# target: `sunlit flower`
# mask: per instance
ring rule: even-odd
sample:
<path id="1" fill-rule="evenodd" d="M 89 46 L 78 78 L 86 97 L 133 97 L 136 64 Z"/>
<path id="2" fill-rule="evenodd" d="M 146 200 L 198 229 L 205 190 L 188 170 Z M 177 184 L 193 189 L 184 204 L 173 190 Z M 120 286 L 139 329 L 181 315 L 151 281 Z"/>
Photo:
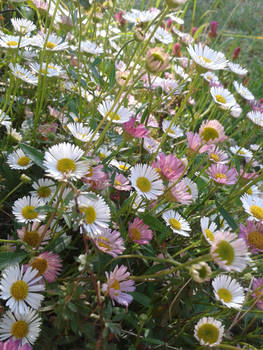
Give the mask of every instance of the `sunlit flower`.
<path id="1" fill-rule="evenodd" d="M 48 77 L 61 77 L 63 76 L 65 72 L 61 66 L 51 63 L 48 64 L 44 62 L 41 63 L 43 64 L 40 64 L 36 62 L 32 62 L 31 64 L 30 62 L 30 67 L 33 71 L 34 72 L 38 74 L 44 75 Z"/>
<path id="2" fill-rule="evenodd" d="M 0 39 L 0 47 L 11 49 L 17 49 L 18 47 L 20 48 L 28 46 L 31 44 L 31 39 L 25 37 L 15 36 L 11 35 L 3 34 Z"/>
<path id="3" fill-rule="evenodd" d="M 149 242 L 152 238 L 152 231 L 148 228 L 150 227 L 142 222 L 144 221 L 136 217 L 132 223 L 130 222 L 128 222 L 128 231 L 129 235 L 132 240 L 133 241 L 139 244 L 148 244 Z"/>
<path id="4" fill-rule="evenodd" d="M 199 135 L 203 141 L 204 142 L 210 144 L 216 144 L 216 143 L 225 141 L 227 138 L 225 134 L 224 133 L 224 128 L 221 123 L 216 120 L 210 120 L 208 121 L 204 121 L 201 125 L 199 131 Z"/>
<path id="5" fill-rule="evenodd" d="M 253 154 L 252 152 L 243 147 L 235 146 L 231 146 L 230 149 L 230 151 L 234 154 L 244 157 L 248 158 L 252 158 Z"/>
<path id="6" fill-rule="evenodd" d="M 261 127 L 263 127 L 263 112 L 257 111 L 252 111 L 248 113 L 247 116 L 253 123 Z"/>
<path id="7" fill-rule="evenodd" d="M 90 54 L 98 55 L 103 53 L 104 52 L 103 48 L 98 45 L 95 43 L 88 40 L 84 41 L 81 41 L 80 46 L 80 50 L 83 52 Z M 77 50 L 77 47 L 76 48 Z"/>
<path id="8" fill-rule="evenodd" d="M 94 237 L 94 241 L 98 249 L 114 257 L 115 257 L 122 254 L 125 249 L 124 242 L 121 236 L 119 231 L 115 230 L 107 229 L 103 229 L 100 234 L 99 234 Z"/>
<path id="9" fill-rule="evenodd" d="M 208 72 L 201 74 L 206 81 L 210 83 L 211 82 L 219 82 L 219 80 L 217 76 L 217 75 L 212 72 L 208 71 Z"/>
<path id="10" fill-rule="evenodd" d="M 218 163 L 216 164 L 212 164 L 209 168 L 209 175 L 215 182 L 226 185 L 231 185 L 236 183 L 238 174 L 235 168 L 229 168 L 226 164 L 222 164 Z"/>
<path id="11" fill-rule="evenodd" d="M 224 333 L 224 327 L 221 322 L 211 317 L 203 317 L 195 326 L 194 334 L 195 338 L 199 341 L 201 345 L 204 345 L 212 347 L 217 345 L 221 343 Z"/>
<path id="12" fill-rule="evenodd" d="M 145 11 L 140 11 L 136 9 L 131 9 L 131 12 L 128 12 L 123 15 L 123 18 L 129 22 L 136 24 L 152 21 L 153 20 L 159 15 L 160 11 L 160 10 L 157 9 Z"/>
<path id="13" fill-rule="evenodd" d="M 119 268 L 118 264 L 113 271 L 109 273 L 107 271 L 106 274 L 107 282 L 102 285 L 102 289 L 105 294 L 110 296 L 113 302 L 115 301 L 119 304 L 127 307 L 133 301 L 133 297 L 125 292 L 131 292 L 135 291 L 134 281 L 130 279 L 129 280 L 130 274 L 127 269 L 123 264 Z"/>
<path id="14" fill-rule="evenodd" d="M 113 185 L 113 187 L 120 191 L 129 191 L 131 190 L 131 186 L 129 181 L 124 175 L 120 174 L 116 174 Z"/>
<path id="15" fill-rule="evenodd" d="M 23 34 L 29 33 L 35 30 L 36 28 L 35 24 L 31 21 L 23 18 L 12 18 L 11 21 L 13 27 L 15 31 L 20 33 Z"/>
<path id="16" fill-rule="evenodd" d="M 37 197 L 42 200 L 42 201 L 47 202 L 51 199 L 55 192 L 56 188 L 55 184 L 52 180 L 43 178 L 40 178 L 40 179 L 32 184 L 32 186 L 34 189 L 34 191 L 30 191 L 32 195 Z"/>
<path id="17" fill-rule="evenodd" d="M 263 222 L 254 221 L 246 219 L 246 226 L 242 224 L 240 224 L 240 231 L 239 236 L 244 239 L 247 244 L 250 248 L 252 253 L 261 252 L 263 252 Z"/>
<path id="18" fill-rule="evenodd" d="M 165 52 L 163 48 L 159 47 L 155 47 L 148 50 L 146 54 L 146 68 L 152 73 L 156 73 L 164 71 L 169 68 L 169 55 Z"/>
<path id="19" fill-rule="evenodd" d="M 263 221 L 263 199 L 258 196 L 251 196 L 247 194 L 244 194 L 240 199 L 242 203 L 243 207 L 248 214 L 250 215 L 249 220 Z"/>
<path id="20" fill-rule="evenodd" d="M 169 210 L 162 214 L 162 217 L 166 223 L 172 230 L 173 232 L 186 237 L 190 236 L 189 231 L 191 231 L 191 229 L 189 223 L 184 219 L 183 219 L 181 215 L 173 210 Z"/>
<path id="21" fill-rule="evenodd" d="M 224 151 L 220 149 L 217 145 L 211 145 L 211 146 L 208 150 L 209 160 L 214 163 L 219 163 L 223 164 L 228 163 L 229 159 L 228 154 Z"/>
<path id="22" fill-rule="evenodd" d="M 187 49 L 191 57 L 195 62 L 197 65 L 208 70 L 218 70 L 223 69 L 227 66 L 227 61 L 224 54 L 213 50 L 207 46 L 200 43 L 198 44 L 194 44 L 194 47 L 190 46 Z"/>
<path id="23" fill-rule="evenodd" d="M 75 138 L 83 142 L 88 142 L 93 134 L 93 130 L 86 126 L 82 123 L 70 123 L 66 125 L 68 129 Z M 100 136 L 96 135 L 93 137 L 93 141 L 95 141 Z"/>
<path id="24" fill-rule="evenodd" d="M 192 203 L 193 202 L 193 198 L 183 178 L 180 182 L 175 185 L 171 182 L 169 183 L 169 187 L 171 187 L 168 196 L 171 201 L 175 201 L 180 203 L 183 204 L 188 205 Z"/>
<path id="25" fill-rule="evenodd" d="M 161 27 L 158 27 L 154 35 L 154 38 L 160 42 L 167 45 L 171 44 L 173 42 L 173 38 L 171 34 L 166 30 Z"/>
<path id="26" fill-rule="evenodd" d="M 239 104 L 234 104 L 236 105 L 232 106 L 230 112 L 231 116 L 235 117 L 233 118 L 238 118 L 241 114 L 242 113 L 242 109 Z"/>
<path id="27" fill-rule="evenodd" d="M 232 63 L 233 62 L 228 62 L 228 68 L 234 73 L 240 76 L 243 76 L 247 74 L 248 72 L 249 71 L 238 64 Z"/>
<path id="28" fill-rule="evenodd" d="M 37 211 L 36 208 L 40 207 L 45 205 L 45 202 L 44 202 L 37 197 L 33 196 L 25 196 L 15 201 L 12 209 L 14 216 L 15 214 L 16 219 L 18 222 L 27 223 L 32 221 L 32 222 L 36 221 L 39 222 L 45 219 L 46 215 L 41 212 Z"/>
<path id="29" fill-rule="evenodd" d="M 33 85 L 37 85 L 38 83 L 38 77 L 37 77 L 31 73 L 31 72 L 20 65 L 18 64 L 12 65 L 14 64 L 10 63 L 9 66 L 13 75 L 22 80 L 28 83 Z"/>
<path id="30" fill-rule="evenodd" d="M 160 153 L 157 157 L 155 161 L 153 162 L 152 167 L 156 169 L 156 170 L 162 177 L 166 179 L 175 181 L 181 177 L 184 171 L 185 167 L 184 163 L 175 156 L 172 154 L 167 155 L 167 157 L 164 153 Z"/>
<path id="31" fill-rule="evenodd" d="M 215 222 L 210 222 L 209 218 L 207 217 L 202 217 L 200 220 L 200 224 L 202 232 L 205 238 L 208 242 L 210 244 L 212 244 L 215 238 L 215 233 L 217 229 L 217 224 L 216 226 Z"/>
<path id="32" fill-rule="evenodd" d="M 236 81 L 235 80 L 233 84 L 238 94 L 239 94 L 245 99 L 249 101 L 253 101 L 255 98 L 253 94 L 244 86 L 240 83 L 239 83 Z"/>
<path id="33" fill-rule="evenodd" d="M 30 265 L 34 272 L 36 270 L 38 271 L 37 276 L 42 276 L 50 283 L 56 281 L 57 277 L 60 273 L 62 268 L 62 263 L 60 258 L 59 255 L 55 254 L 51 252 L 46 252 L 42 253 L 33 259 L 30 263 Z"/>
<path id="34" fill-rule="evenodd" d="M 226 109 L 231 109 L 235 104 L 236 106 L 236 101 L 234 97 L 231 93 L 231 92 L 226 89 L 223 88 L 225 87 L 211 87 L 210 92 L 215 102 L 215 103 L 219 104 L 221 108 Z"/>
<path id="35" fill-rule="evenodd" d="M 36 35 L 36 36 L 32 38 L 32 45 L 35 46 L 39 47 L 43 49 L 45 47 L 46 50 L 49 51 L 60 51 L 64 50 L 68 47 L 68 43 L 67 42 L 63 42 L 63 39 L 57 36 L 56 34 L 52 33 L 47 38 L 47 34 L 41 35 Z"/>
<path id="36" fill-rule="evenodd" d="M 33 165 L 32 160 L 27 156 L 24 153 L 21 149 L 17 149 L 17 150 L 9 154 L 7 158 L 7 162 L 10 167 L 10 168 L 18 170 L 23 170 L 27 169 Z"/>
<path id="37" fill-rule="evenodd" d="M 180 137 L 184 136 L 183 130 L 179 127 L 172 125 L 170 127 L 171 121 L 167 120 L 164 120 L 162 124 L 162 128 L 164 132 L 167 132 L 167 135 L 175 139 Z M 167 131 L 168 129 L 168 133 Z"/>
<path id="38" fill-rule="evenodd" d="M 231 277 L 226 275 L 219 275 L 212 281 L 212 285 L 214 290 L 214 294 L 217 300 L 221 301 L 224 305 L 230 308 L 241 309 L 245 299 L 244 290 L 244 289 L 235 279 L 231 279 Z"/>
<path id="39" fill-rule="evenodd" d="M 116 106 L 112 108 L 114 101 L 106 100 L 105 100 L 98 106 L 98 110 L 100 114 L 104 117 L 107 115 L 107 119 L 112 121 L 113 123 L 122 124 L 126 122 L 130 119 L 132 115 L 130 111 L 126 108 L 121 106 L 117 110 Z M 112 109 L 111 113 L 109 111 Z"/>

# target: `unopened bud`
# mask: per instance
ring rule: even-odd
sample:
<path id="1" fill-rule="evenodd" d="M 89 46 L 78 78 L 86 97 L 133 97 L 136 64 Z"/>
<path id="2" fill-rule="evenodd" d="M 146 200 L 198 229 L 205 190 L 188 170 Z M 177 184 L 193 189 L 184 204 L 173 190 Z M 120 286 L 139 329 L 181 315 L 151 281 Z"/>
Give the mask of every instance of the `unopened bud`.
<path id="1" fill-rule="evenodd" d="M 20 177 L 20 181 L 26 183 L 31 183 L 32 181 L 32 179 L 28 176 L 24 174 L 23 173 Z"/>
<path id="2" fill-rule="evenodd" d="M 211 269 L 207 263 L 205 262 L 199 262 L 201 263 L 191 265 L 190 269 L 190 273 L 194 281 L 198 283 L 202 283 L 210 280 L 210 277 L 212 273 Z"/>
<path id="3" fill-rule="evenodd" d="M 140 42 L 144 41 L 145 37 L 145 34 L 141 27 L 136 27 L 134 34 L 134 39 L 139 42 Z"/>
<path id="4" fill-rule="evenodd" d="M 168 54 L 164 52 L 164 48 L 157 47 L 150 49 L 147 51 L 146 58 L 146 69 L 152 73 L 161 72 L 169 68 L 169 56 Z"/>

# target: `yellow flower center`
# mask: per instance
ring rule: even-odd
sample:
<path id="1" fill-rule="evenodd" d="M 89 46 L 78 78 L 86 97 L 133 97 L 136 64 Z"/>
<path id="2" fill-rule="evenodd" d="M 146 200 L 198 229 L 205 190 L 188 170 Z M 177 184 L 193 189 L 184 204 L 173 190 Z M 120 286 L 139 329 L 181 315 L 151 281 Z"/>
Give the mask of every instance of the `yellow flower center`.
<path id="1" fill-rule="evenodd" d="M 245 152 L 241 150 L 237 152 L 239 153 L 237 154 L 245 155 Z"/>
<path id="2" fill-rule="evenodd" d="M 92 177 L 93 173 L 93 169 L 90 165 L 88 173 L 84 175 L 87 177 Z"/>
<path id="3" fill-rule="evenodd" d="M 158 61 L 162 63 L 163 64 L 165 62 L 163 57 L 160 53 L 156 52 L 154 52 L 151 54 L 154 59 L 154 61 Z"/>
<path id="4" fill-rule="evenodd" d="M 34 248 L 38 246 L 40 241 L 40 236 L 38 232 L 36 231 L 26 231 L 25 235 L 24 233 L 23 241 L 30 245 L 30 246 Z"/>
<path id="5" fill-rule="evenodd" d="M 212 324 L 207 323 L 202 325 L 201 325 L 198 330 L 197 333 L 198 338 L 203 340 L 206 344 L 211 344 L 216 343 L 219 337 L 219 330 L 216 326 Z"/>
<path id="6" fill-rule="evenodd" d="M 223 96 L 219 94 L 215 96 L 217 102 L 224 104 L 226 103 L 226 100 L 224 96 L 223 98 Z"/>
<path id="7" fill-rule="evenodd" d="M 216 173 L 215 176 L 216 179 L 227 179 L 227 176 L 223 173 Z"/>
<path id="8" fill-rule="evenodd" d="M 40 186 L 37 190 L 37 192 L 38 196 L 42 198 L 46 198 L 50 196 L 51 192 L 50 188 L 47 186 Z"/>
<path id="9" fill-rule="evenodd" d="M 250 208 L 250 211 L 252 215 L 256 218 L 260 220 L 263 220 L 263 208 L 260 207 L 256 205 L 252 205 Z"/>
<path id="10" fill-rule="evenodd" d="M 74 161 L 72 159 L 68 158 L 63 158 L 59 160 L 58 159 L 57 166 L 57 170 L 58 170 L 63 173 L 72 172 L 74 172 L 76 169 L 76 165 Z"/>
<path id="11" fill-rule="evenodd" d="M 258 249 L 263 250 L 263 233 L 262 233 L 258 231 L 254 231 L 249 233 L 247 238 L 248 242 L 249 245 L 253 246 Z"/>
<path id="12" fill-rule="evenodd" d="M 17 280 L 19 281 L 14 282 L 10 288 L 10 293 L 15 300 L 18 301 L 23 300 L 27 297 L 28 293 L 28 287 L 27 283 L 22 280 Z"/>
<path id="13" fill-rule="evenodd" d="M 117 121 L 121 119 L 119 115 L 120 114 L 115 113 L 117 112 L 112 112 L 110 113 L 109 114 L 109 118 L 112 120 L 116 120 Z"/>
<path id="14" fill-rule="evenodd" d="M 206 229 L 205 232 L 208 239 L 212 242 L 214 241 L 214 235 L 212 231 L 208 229 Z"/>
<path id="15" fill-rule="evenodd" d="M 19 321 L 14 322 L 11 328 L 11 332 L 12 336 L 18 339 L 21 339 L 27 336 L 29 329 L 27 322 L 23 320 L 19 320 Z"/>
<path id="16" fill-rule="evenodd" d="M 209 63 L 213 62 L 209 59 L 203 56 L 198 56 L 198 58 L 203 60 L 203 61 L 207 63 Z"/>
<path id="17" fill-rule="evenodd" d="M 217 244 L 217 248 L 215 250 L 215 254 L 216 252 L 221 261 L 225 262 L 226 265 L 231 265 L 234 260 L 235 256 L 235 252 L 233 248 L 230 243 L 224 240 L 222 240 Z"/>
<path id="18" fill-rule="evenodd" d="M 14 41 L 8 41 L 7 44 L 9 46 L 17 46 L 18 44 L 18 42 Z"/>
<path id="19" fill-rule="evenodd" d="M 117 180 L 115 180 L 114 183 L 115 185 L 120 186 L 122 184 Z"/>
<path id="20" fill-rule="evenodd" d="M 105 159 L 106 157 L 107 156 L 103 153 L 101 152 L 100 151 L 99 156 L 101 159 Z"/>
<path id="21" fill-rule="evenodd" d="M 220 288 L 217 292 L 218 295 L 220 299 L 227 303 L 231 302 L 232 298 L 232 295 L 230 291 L 225 288 Z"/>
<path id="22" fill-rule="evenodd" d="M 110 244 L 107 244 L 111 242 L 106 238 L 107 237 L 102 236 L 100 237 L 99 238 L 98 245 L 103 248 L 104 248 L 108 251 L 111 250 Z"/>
<path id="23" fill-rule="evenodd" d="M 35 207 L 30 205 L 26 206 L 22 209 L 22 215 L 25 219 L 30 220 L 32 220 L 38 217 L 38 213 L 39 212 L 35 211 Z"/>
<path id="24" fill-rule="evenodd" d="M 173 218 L 170 218 L 169 221 L 169 223 L 174 229 L 179 230 L 181 229 L 181 223 L 177 220 Z"/>
<path id="25" fill-rule="evenodd" d="M 120 289 L 120 285 L 117 279 L 116 278 L 112 284 L 111 283 L 111 288 L 115 289 L 115 291 L 119 291 Z"/>
<path id="26" fill-rule="evenodd" d="M 30 265 L 31 265 L 33 269 L 37 269 L 39 271 L 38 275 L 42 275 L 47 269 L 48 267 L 48 263 L 46 259 L 44 258 L 39 257 L 35 259 Z"/>
<path id="27" fill-rule="evenodd" d="M 94 208 L 90 206 L 91 207 L 84 207 L 80 208 L 80 211 L 85 214 L 85 221 L 89 224 L 91 224 L 95 222 L 96 218 L 96 212 Z"/>
<path id="28" fill-rule="evenodd" d="M 133 227 L 130 231 L 131 231 L 131 236 L 132 234 L 133 239 L 137 241 L 141 239 L 141 234 L 139 230 Z"/>
<path id="29" fill-rule="evenodd" d="M 17 161 L 17 164 L 20 166 L 27 166 L 29 164 L 30 160 L 30 158 L 26 156 L 22 156 L 24 157 L 20 157 Z"/>
<path id="30" fill-rule="evenodd" d="M 122 164 L 120 165 L 119 166 L 120 169 L 125 171 L 128 170 L 128 166 L 126 166 Z"/>
<path id="31" fill-rule="evenodd" d="M 151 189 L 151 184 L 149 180 L 145 177 L 139 177 L 136 182 L 137 187 L 143 192 L 149 192 Z"/>
<path id="32" fill-rule="evenodd" d="M 208 126 L 204 128 L 201 135 L 204 140 L 206 141 L 213 140 L 219 137 L 219 134 L 215 128 L 211 127 L 208 127 Z"/>
<path id="33" fill-rule="evenodd" d="M 248 189 L 247 189 L 246 193 L 250 195 L 252 195 L 252 189 L 250 188 Z"/>
<path id="34" fill-rule="evenodd" d="M 48 41 L 46 45 L 46 46 L 48 49 L 52 49 L 57 46 L 56 45 L 56 44 L 52 42 L 50 42 Z"/>
<path id="35" fill-rule="evenodd" d="M 214 160 L 215 162 L 219 162 L 220 161 L 220 157 L 216 154 L 215 153 L 211 153 L 210 155 L 210 159 Z"/>

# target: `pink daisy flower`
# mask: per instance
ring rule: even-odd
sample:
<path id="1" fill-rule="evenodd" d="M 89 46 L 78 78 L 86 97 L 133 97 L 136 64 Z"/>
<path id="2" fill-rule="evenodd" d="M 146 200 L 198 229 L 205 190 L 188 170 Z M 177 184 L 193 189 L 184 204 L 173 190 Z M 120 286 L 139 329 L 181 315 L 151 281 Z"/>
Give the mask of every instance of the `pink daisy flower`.
<path id="1" fill-rule="evenodd" d="M 167 155 L 167 157 L 164 153 L 160 153 L 152 165 L 153 169 L 154 168 L 159 172 L 162 177 L 168 180 L 173 180 L 175 181 L 180 178 L 184 171 L 185 167 L 185 166 L 181 160 L 180 160 L 175 156 L 171 154 Z"/>
<path id="2" fill-rule="evenodd" d="M 235 168 L 231 168 L 231 170 L 227 165 L 223 164 L 213 164 L 209 167 L 209 171 L 208 173 L 211 178 L 218 183 L 226 185 L 231 185 L 236 183 L 237 181 L 238 174 Z"/>
<path id="3" fill-rule="evenodd" d="M 140 138 L 144 138 L 148 136 L 148 132 L 144 124 L 137 124 L 139 125 L 135 126 L 136 121 L 135 117 L 131 117 L 130 120 L 124 123 L 123 122 L 123 127 L 126 133 L 133 137 Z"/>
<path id="4" fill-rule="evenodd" d="M 255 299 L 259 299 L 258 300 L 256 304 L 256 305 L 259 309 L 263 310 L 263 279 L 261 278 L 255 278 L 253 282 L 253 289 L 254 293 L 252 294 Z"/>
<path id="5" fill-rule="evenodd" d="M 194 152 L 198 151 L 199 154 L 206 152 L 209 148 L 209 146 L 207 145 L 200 146 L 202 145 L 202 142 L 200 136 L 196 133 L 191 132 L 187 132 L 186 134 L 188 142 L 188 146 L 191 151 Z"/>
<path id="6" fill-rule="evenodd" d="M 135 218 L 132 224 L 130 221 L 128 224 L 128 229 L 129 235 L 132 240 L 133 241 L 140 244 L 148 244 L 149 242 L 152 238 L 152 232 L 149 228 L 149 226 L 144 224 L 142 219 L 136 218 Z"/>
<path id="7" fill-rule="evenodd" d="M 208 150 L 209 159 L 211 162 L 224 164 L 228 162 L 229 158 L 227 153 L 219 148 L 219 147 L 215 145 L 211 145 L 211 146 Z"/>
<path id="8" fill-rule="evenodd" d="M 110 182 L 108 174 L 103 171 L 103 165 L 101 164 L 102 165 L 92 166 L 89 168 L 89 172 L 83 177 L 82 176 L 82 181 L 90 185 L 90 188 L 96 190 L 101 190 L 105 189 L 110 186 Z"/>
<path id="9" fill-rule="evenodd" d="M 39 228 L 39 223 L 35 222 L 33 224 L 29 224 L 17 230 L 18 235 L 19 239 L 23 241 L 29 245 L 33 248 L 38 248 L 39 246 L 41 247 L 48 243 L 48 242 L 50 238 L 50 230 L 47 230 L 44 237 L 43 241 L 41 243 L 41 237 L 43 232 L 45 228 L 45 225 L 41 225 Z"/>
<path id="10" fill-rule="evenodd" d="M 25 344 L 21 346 L 21 339 L 15 340 L 12 338 L 8 339 L 10 340 L 4 342 L 0 342 L 0 350 L 32 350 L 32 348 L 29 344 Z"/>
<path id="11" fill-rule="evenodd" d="M 242 179 L 247 180 L 251 180 L 257 178 L 259 175 L 255 172 L 250 173 L 244 172 L 244 170 L 241 166 L 240 171 L 240 175 Z"/>
<path id="12" fill-rule="evenodd" d="M 120 234 L 121 233 L 116 230 L 112 231 L 110 230 L 112 229 L 106 228 L 98 235 L 94 238 L 94 241 L 99 250 L 100 250 L 106 253 L 115 257 L 118 255 L 122 254 L 125 249 L 124 242 L 120 235 Z"/>
<path id="13" fill-rule="evenodd" d="M 168 195 L 170 200 L 178 202 L 182 204 L 188 205 L 192 203 L 193 202 L 193 198 L 186 183 L 185 182 L 183 178 L 182 180 L 171 188 Z M 169 187 L 173 185 L 173 183 L 169 183 Z"/>
<path id="14" fill-rule="evenodd" d="M 132 302 L 133 298 L 130 294 L 124 292 L 131 292 L 135 291 L 134 281 L 129 279 L 130 274 L 127 270 L 126 266 L 122 265 L 118 268 L 118 264 L 113 271 L 109 273 L 107 271 L 106 274 L 107 282 L 102 285 L 102 289 L 105 294 L 110 296 L 114 305 L 114 300 L 119 304 L 127 307 Z"/>
<path id="15" fill-rule="evenodd" d="M 59 255 L 49 252 L 44 252 L 34 259 L 30 264 L 30 265 L 33 269 L 37 269 L 39 271 L 38 276 L 42 275 L 48 282 L 53 282 L 58 278 L 56 277 L 60 274 L 62 267 L 62 262 L 59 256 Z"/>
<path id="16" fill-rule="evenodd" d="M 244 239 L 247 245 L 251 248 L 251 252 L 253 253 L 258 252 L 263 252 L 263 223 L 261 222 L 254 221 L 247 219 L 246 222 L 246 226 L 242 224 L 240 226 L 240 231 L 239 236 Z"/>
<path id="17" fill-rule="evenodd" d="M 199 135 L 203 142 L 206 143 L 210 144 L 214 144 L 225 141 L 227 137 L 224 133 L 224 127 L 216 120 L 211 120 L 209 121 L 204 121 L 201 125 L 200 129 L 199 130 Z"/>
<path id="18" fill-rule="evenodd" d="M 114 181 L 113 187 L 120 191 L 129 191 L 131 190 L 131 186 L 129 181 L 124 175 L 120 174 L 116 174 Z"/>

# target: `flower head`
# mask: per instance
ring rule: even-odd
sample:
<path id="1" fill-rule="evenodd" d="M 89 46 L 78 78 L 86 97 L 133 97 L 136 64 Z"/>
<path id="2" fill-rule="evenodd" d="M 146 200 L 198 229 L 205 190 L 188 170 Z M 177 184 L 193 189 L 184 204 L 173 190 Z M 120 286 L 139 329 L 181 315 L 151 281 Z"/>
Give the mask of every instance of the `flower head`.
<path id="1" fill-rule="evenodd" d="M 263 279 L 261 278 L 255 278 L 253 282 L 253 292 L 254 290 L 253 297 L 258 300 L 257 301 L 256 305 L 259 309 L 263 310 Z"/>
<path id="2" fill-rule="evenodd" d="M 224 128 L 221 124 L 221 123 L 216 120 L 212 120 L 208 121 L 204 121 L 201 125 L 200 129 L 199 130 L 199 135 L 203 142 L 206 143 L 210 144 L 214 144 L 225 141 L 227 138 L 225 134 L 224 133 Z"/>
<path id="3" fill-rule="evenodd" d="M 94 241 L 98 249 L 114 257 L 115 257 L 122 254 L 125 249 L 124 242 L 121 236 L 119 231 L 115 230 L 107 229 L 103 229 L 102 232 L 94 237 Z"/>
<path id="4" fill-rule="evenodd" d="M 8 155 L 7 162 L 10 167 L 10 168 L 18 170 L 23 170 L 27 169 L 33 165 L 32 160 L 27 156 L 24 153 L 21 149 L 17 149 L 17 150 L 13 152 Z"/>
<path id="5" fill-rule="evenodd" d="M 138 218 L 135 218 L 133 222 L 131 223 L 130 221 L 128 224 L 128 229 L 129 235 L 132 240 L 133 241 L 140 244 L 148 244 L 149 242 L 152 238 L 152 231 L 148 228 L 150 227 L 142 222 L 144 221 Z"/>
<path id="6" fill-rule="evenodd" d="M 32 224 L 28 224 L 20 229 L 17 230 L 18 235 L 19 239 L 20 239 L 26 243 L 34 249 L 36 249 L 40 246 L 42 246 L 47 244 L 49 239 L 50 239 L 50 232 L 52 231 L 48 230 L 46 231 L 43 240 L 41 240 L 41 237 L 47 226 L 43 225 L 39 226 L 39 222 L 35 222 Z"/>
<path id="7" fill-rule="evenodd" d="M 199 67 L 203 68 L 205 70 L 218 70 L 223 69 L 227 66 L 227 61 L 224 54 L 213 50 L 207 46 L 200 43 L 198 44 L 194 44 L 194 48 L 190 45 L 188 48 L 188 51 L 191 57 Z"/>
<path id="8" fill-rule="evenodd" d="M 160 153 L 157 157 L 155 161 L 153 162 L 152 167 L 156 169 L 158 172 L 164 179 L 171 180 L 175 181 L 181 177 L 184 171 L 185 167 L 184 163 L 175 156 L 172 154 L 167 155 L 167 157 L 164 153 Z"/>
<path id="9" fill-rule="evenodd" d="M 38 276 L 43 276 L 50 284 L 50 282 L 54 282 L 57 278 L 58 274 L 59 275 L 62 268 L 62 264 L 59 255 L 55 254 L 51 252 L 44 252 L 30 262 L 30 266 L 34 269 L 38 271 L 37 277 Z"/>
<path id="10" fill-rule="evenodd" d="M 45 219 L 46 215 L 36 210 L 36 208 L 40 207 L 45 205 L 45 203 L 37 197 L 35 196 L 25 196 L 15 201 L 12 210 L 13 208 L 13 213 L 15 216 L 18 222 L 26 223 L 31 222 L 35 222 L 35 221 L 39 222 Z"/>
<path id="11" fill-rule="evenodd" d="M 164 71 L 169 68 L 169 54 L 165 53 L 163 48 L 159 47 L 156 47 L 149 49 L 146 54 L 146 67 L 151 73 L 155 73 Z"/>
<path id="12" fill-rule="evenodd" d="M 30 345 L 26 344 L 25 344 L 22 346 L 20 346 L 21 342 L 18 338 L 18 340 L 15 340 L 11 338 L 9 340 L 4 342 L 0 342 L 0 350 L 32 350 L 32 347 Z"/>
<path id="13" fill-rule="evenodd" d="M 169 210 L 162 214 L 162 217 L 166 223 L 172 230 L 173 232 L 186 237 L 190 236 L 189 231 L 191 231 L 191 229 L 189 223 L 184 219 L 183 219 L 181 215 L 173 210 Z"/>
<path id="14" fill-rule="evenodd" d="M 129 121 L 125 122 L 123 125 L 123 127 L 126 133 L 134 137 L 139 138 L 143 138 L 147 137 L 148 133 L 148 130 L 146 129 L 144 124 L 137 124 L 139 125 L 135 126 L 136 121 L 135 117 L 131 117 Z"/>
<path id="15" fill-rule="evenodd" d="M 245 299 L 244 290 L 242 286 L 234 279 L 233 280 L 230 276 L 224 275 L 219 275 L 212 281 L 212 285 L 214 289 L 214 294 L 217 300 L 221 301 L 224 305 L 230 308 L 241 309 L 243 303 Z"/>
<path id="16" fill-rule="evenodd" d="M 209 175 L 215 182 L 226 185 L 231 185 L 236 183 L 238 174 L 235 168 L 231 168 L 231 170 L 227 165 L 218 163 L 216 164 L 212 164 L 209 168 Z"/>
<path id="17" fill-rule="evenodd" d="M 246 222 L 246 226 L 242 224 L 240 226 L 240 231 L 239 236 L 245 240 L 247 244 L 251 249 L 252 254 L 253 253 L 258 252 L 263 252 L 263 222 L 255 221 L 247 219 Z"/>
<path id="18" fill-rule="evenodd" d="M 263 199 L 258 196 L 253 195 L 251 196 L 247 194 L 244 194 L 240 199 L 245 210 L 250 216 L 249 220 L 262 221 L 263 221 Z"/>
<path id="19" fill-rule="evenodd" d="M 210 347 L 215 346 L 221 343 L 224 332 L 224 327 L 221 322 L 211 317 L 203 317 L 195 326 L 194 337 L 199 341 L 201 345 L 212 346 Z"/>

